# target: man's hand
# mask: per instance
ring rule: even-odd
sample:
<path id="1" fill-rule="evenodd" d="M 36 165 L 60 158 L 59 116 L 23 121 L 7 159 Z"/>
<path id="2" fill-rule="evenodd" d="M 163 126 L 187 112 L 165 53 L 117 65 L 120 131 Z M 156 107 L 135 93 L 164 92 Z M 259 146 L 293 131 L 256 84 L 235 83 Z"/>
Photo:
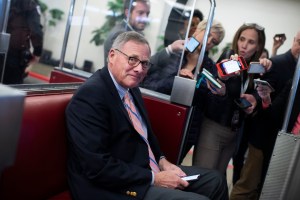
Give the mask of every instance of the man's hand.
<path id="1" fill-rule="evenodd" d="M 177 166 L 169 162 L 166 158 L 162 158 L 161 160 L 160 158 L 159 165 L 160 169 L 163 171 L 170 171 L 174 172 L 177 176 L 182 177 L 182 176 L 186 176 L 186 174 Z"/>
<path id="2" fill-rule="evenodd" d="M 179 189 L 183 189 L 187 187 L 190 184 L 186 181 L 181 179 L 175 172 L 176 171 L 162 171 L 155 174 L 154 182 L 154 185 L 157 186 L 169 188 L 175 189 L 175 188 Z"/>
<path id="3" fill-rule="evenodd" d="M 184 48 L 184 46 L 185 40 L 178 40 L 174 41 L 171 45 L 170 43 L 171 52 L 178 52 L 183 50 Z"/>
<path id="4" fill-rule="evenodd" d="M 179 189 L 183 189 L 188 186 L 188 182 L 184 180 L 183 181 L 180 177 L 186 176 L 186 174 L 177 166 L 169 162 L 166 158 L 162 158 L 159 162 L 159 166 L 161 170 L 161 172 L 156 173 L 154 179 L 154 185 L 169 188 L 173 188 L 173 189 L 177 188 Z"/>

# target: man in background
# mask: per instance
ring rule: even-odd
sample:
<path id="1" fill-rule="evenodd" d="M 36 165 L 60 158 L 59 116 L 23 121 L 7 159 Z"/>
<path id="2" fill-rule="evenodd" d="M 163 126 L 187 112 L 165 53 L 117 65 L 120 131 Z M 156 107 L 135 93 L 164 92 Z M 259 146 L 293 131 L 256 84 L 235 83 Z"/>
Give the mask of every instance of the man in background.
<path id="1" fill-rule="evenodd" d="M 144 30 L 148 22 L 148 18 L 150 11 L 150 2 L 147 0 L 125 0 L 124 3 L 124 14 L 123 12 L 124 17 L 123 21 L 120 23 L 115 25 L 115 27 L 109 32 L 108 37 L 104 43 L 104 58 L 106 59 L 109 51 L 115 38 L 120 34 L 123 32 L 128 31 L 135 31 L 140 33 L 143 34 L 143 30 Z M 107 60 L 105 60 L 105 65 L 107 64 Z"/>
<path id="2" fill-rule="evenodd" d="M 26 68 L 31 64 L 38 62 L 40 57 L 42 53 L 43 43 L 43 34 L 42 27 L 40 23 L 40 14 L 39 7 L 36 1 L 32 0 L 12 0 L 10 10 L 8 22 L 7 31 L 10 35 L 10 40 L 6 63 L 4 71 L 3 84 L 19 84 L 23 83 L 23 79 L 26 74 L 25 73 Z M 32 44 L 33 52 L 30 51 Z"/>

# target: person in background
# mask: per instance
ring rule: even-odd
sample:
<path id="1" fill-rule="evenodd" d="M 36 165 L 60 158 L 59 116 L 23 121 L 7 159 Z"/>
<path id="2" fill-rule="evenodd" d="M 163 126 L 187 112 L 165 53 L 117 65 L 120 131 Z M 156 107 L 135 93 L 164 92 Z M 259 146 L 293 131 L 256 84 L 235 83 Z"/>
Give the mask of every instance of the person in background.
<path id="1" fill-rule="evenodd" d="M 165 31 L 164 40 L 164 46 L 167 46 L 166 47 L 174 42 L 174 41 L 179 40 L 184 40 L 186 36 L 187 31 L 188 31 L 188 37 L 191 37 L 194 32 L 196 29 L 198 24 L 204 19 L 203 15 L 201 11 L 197 9 L 195 9 L 193 14 L 192 19 L 191 25 L 189 30 L 187 30 L 190 17 L 191 15 L 191 11 L 182 10 L 175 7 L 174 7 L 171 12 L 169 17 L 167 26 Z"/>
<path id="2" fill-rule="evenodd" d="M 268 81 L 272 86 L 276 90 L 270 95 L 273 102 L 284 90 L 290 79 L 294 78 L 294 74 L 297 66 L 297 61 L 299 60 L 300 50 L 300 28 L 296 34 L 295 34 L 293 42 L 291 48 L 286 52 L 282 54 L 275 56 L 271 58 L 272 63 L 272 67 L 269 73 L 264 76 L 264 80 Z M 275 143 L 278 131 L 280 130 L 283 120 L 284 112 L 278 112 L 277 117 L 282 120 L 277 120 L 277 123 L 272 122 L 272 120 L 266 120 L 269 125 L 268 127 L 262 136 L 262 150 L 264 158 L 262 174 L 262 183 L 263 183 L 269 164 L 269 163 Z M 299 85 L 298 87 L 296 100 L 298 99 L 294 105 L 294 109 L 299 109 L 300 104 L 299 103 Z M 294 119 L 291 119 L 291 121 L 295 120 L 297 114 L 293 114 Z M 291 125 L 290 125 L 288 130 L 291 130 Z M 269 115 L 272 117 L 274 113 Z M 285 95 L 286 97 L 289 95 Z M 284 106 L 281 107 L 285 108 Z"/>
<path id="3" fill-rule="evenodd" d="M 66 109 L 66 119 L 68 131 L 69 150 L 68 173 L 69 185 L 73 199 L 95 200 L 99 198 L 109 200 L 142 199 L 147 200 L 183 199 L 196 200 L 205 199 L 224 200 L 228 199 L 227 183 L 223 176 L 216 171 L 186 166 L 177 166 L 169 162 L 161 151 L 156 138 L 152 131 L 140 90 L 138 86 L 151 66 L 150 59 L 151 52 L 149 44 L 142 35 L 133 31 L 129 31 L 121 34 L 116 38 L 108 54 L 108 65 L 97 71 L 79 88 L 72 98 Z M 190 183 L 182 179 L 182 176 L 200 174 L 200 178 Z"/>
<path id="4" fill-rule="evenodd" d="M 277 54 L 278 49 L 283 45 L 286 40 L 286 37 L 284 33 L 282 36 L 277 36 L 276 34 L 273 38 L 273 42 L 272 53 L 271 57 L 276 56 Z"/>
<path id="5" fill-rule="evenodd" d="M 260 59 L 265 58 L 269 59 L 269 52 L 265 47 L 260 57 Z"/>
<path id="6" fill-rule="evenodd" d="M 272 57 L 277 55 L 277 51 L 284 43 L 286 39 L 286 36 L 285 35 L 281 37 L 279 37 L 275 35 L 273 38 L 272 54 L 271 57 L 272 55 Z M 264 50 L 260 58 L 265 58 L 269 59 L 270 58 L 269 53 L 269 52 L 265 47 Z"/>
<path id="7" fill-rule="evenodd" d="M 23 83 L 23 79 L 25 75 L 25 71 L 28 66 L 38 62 L 42 53 L 43 45 L 43 33 L 42 26 L 40 22 L 40 14 L 39 7 L 36 1 L 32 0 L 12 0 L 11 3 L 10 11 L 7 28 L 7 31 L 10 35 L 10 40 L 6 63 L 4 71 L 3 84 L 19 84 Z M 34 50 L 31 53 L 31 47 Z"/>
<path id="8" fill-rule="evenodd" d="M 186 34 L 187 30 L 188 30 L 188 38 L 192 37 L 193 34 L 196 30 L 198 25 L 203 19 L 203 15 L 201 11 L 197 9 L 195 9 L 193 15 L 190 28 L 189 31 L 188 28 L 189 18 L 187 18 L 184 20 L 183 27 L 180 31 L 179 29 L 179 39 L 185 39 Z"/>
<path id="9" fill-rule="evenodd" d="M 148 17 L 150 13 L 150 4 L 149 0 L 125 0 L 124 3 L 124 18 L 122 22 L 115 25 L 115 26 L 109 33 L 107 38 L 104 43 L 104 58 L 107 58 L 110 49 L 114 40 L 117 36 L 123 32 L 128 31 L 134 31 L 138 32 L 142 34 L 148 22 Z M 107 64 L 107 62 L 105 59 L 105 64 Z"/>
<path id="10" fill-rule="evenodd" d="M 249 132 L 250 132 L 248 139 L 249 152 L 244 165 L 240 178 L 233 187 L 230 199 L 234 200 L 237 199 L 257 199 L 259 196 L 269 163 L 275 142 L 277 134 L 281 127 L 284 115 L 285 103 L 281 103 L 281 106 L 274 106 L 269 104 L 277 102 L 280 95 L 287 97 L 291 86 L 287 84 L 294 74 L 296 66 L 296 61 L 299 57 L 300 51 L 300 30 L 294 38 L 293 44 L 290 50 L 284 54 L 272 57 L 271 59 L 272 65 L 269 71 L 265 73 L 262 79 L 268 81 L 274 89 L 269 98 L 263 98 L 261 94 L 259 95 L 262 99 L 262 108 L 266 108 L 270 106 L 270 108 L 265 110 L 258 107 L 255 113 L 255 120 L 253 120 L 253 125 Z M 286 86 L 284 94 L 282 94 Z M 270 91 L 264 93 L 270 93 Z M 299 103 L 298 108 L 299 110 Z"/>
<path id="11" fill-rule="evenodd" d="M 173 41 L 173 42 L 163 49 L 151 57 L 151 62 L 154 66 L 149 70 L 148 74 L 149 78 L 156 71 L 160 70 L 160 68 L 164 66 L 169 65 L 170 62 L 174 62 L 172 61 L 173 57 L 172 54 L 181 54 L 185 47 L 185 34 L 187 30 L 188 23 L 188 19 L 187 18 L 184 22 L 184 28 L 178 33 L 182 33 L 178 40 Z M 203 20 L 203 16 L 201 12 L 199 10 L 195 9 L 193 15 L 191 27 L 188 34 L 188 37 L 192 37 L 199 23 L 199 22 Z M 152 89 L 157 90 L 153 88 L 149 88 L 149 83 L 147 83 L 148 81 L 147 82 L 148 76 L 145 81 L 145 82 L 141 83 L 141 86 L 150 89 Z"/>
<path id="12" fill-rule="evenodd" d="M 194 148 L 193 165 L 211 169 L 216 169 L 225 174 L 229 162 L 234 154 L 237 143 L 237 131 L 244 119 L 244 115 L 252 109 L 254 105 L 246 110 L 242 110 L 235 104 L 234 100 L 240 97 L 244 93 L 253 93 L 253 77 L 244 71 L 238 75 L 234 75 L 225 79 L 220 77 L 223 83 L 222 90 L 219 91 L 209 85 L 207 95 L 203 94 L 199 94 L 199 99 L 205 99 L 205 101 L 201 102 L 203 109 L 204 117 L 202 123 L 198 140 Z M 264 48 L 265 40 L 265 34 L 263 28 L 256 24 L 244 24 L 239 28 L 234 37 L 232 45 L 232 50 L 224 52 L 219 60 L 228 59 L 236 59 L 237 56 L 242 56 L 248 64 L 253 61 L 259 61 L 259 58 Z M 269 66 L 266 60 L 260 60 L 261 64 L 266 68 Z M 216 66 L 214 66 L 215 70 L 216 72 Z"/>
<path id="13" fill-rule="evenodd" d="M 171 92 L 175 76 L 176 76 L 180 67 L 181 51 L 171 51 L 167 60 L 163 59 L 157 55 L 154 55 L 151 59 L 151 63 L 153 63 L 153 67 L 145 78 L 141 85 L 143 87 L 159 92 L 169 95 L 171 94 Z M 213 23 L 212 22 L 211 32 L 208 39 L 206 50 L 207 51 L 204 58 L 203 66 L 210 66 L 215 64 L 208 56 L 208 51 L 223 40 L 225 33 L 223 26 L 217 21 L 215 19 Z M 194 70 L 196 66 L 201 49 L 201 45 L 199 45 L 196 50 L 192 53 L 187 51 L 184 52 L 184 56 L 183 61 L 181 68 L 189 69 L 191 73 Z M 203 21 L 199 23 L 196 30 L 193 35 L 201 44 L 203 39 L 207 23 L 207 20 L 203 20 Z M 178 40 L 178 42 L 181 42 L 181 48 L 183 51 L 184 44 L 184 40 Z"/>
<path id="14" fill-rule="evenodd" d="M 174 51 L 170 53 L 169 59 L 164 59 L 158 54 L 154 55 L 151 59 L 153 66 L 144 80 L 141 84 L 141 88 L 142 87 L 156 91 L 166 94 L 170 94 L 173 86 L 174 78 L 177 74 L 180 67 L 179 67 L 182 51 Z M 206 51 L 202 65 L 204 67 L 215 74 L 214 67 L 215 63 L 208 56 L 208 51 L 212 48 L 217 45 L 224 39 L 225 31 L 221 23 L 215 20 L 212 23 L 211 30 L 209 35 L 207 44 Z M 193 114 L 191 127 L 188 132 L 186 142 L 183 147 L 182 154 L 180 159 L 180 163 L 191 148 L 195 143 L 197 139 L 199 133 L 199 129 L 201 121 L 201 107 L 195 107 Z M 186 51 L 184 53 L 181 75 L 191 78 L 193 77 L 193 73 L 197 64 L 201 49 L 202 45 L 199 45 L 197 49 L 193 53 Z M 193 35 L 201 44 L 203 40 L 204 35 L 207 24 L 207 20 L 202 20 L 198 25 L 196 30 Z M 184 40 L 178 40 L 173 43 L 172 45 L 177 42 L 182 41 L 182 50 L 184 46 Z"/>

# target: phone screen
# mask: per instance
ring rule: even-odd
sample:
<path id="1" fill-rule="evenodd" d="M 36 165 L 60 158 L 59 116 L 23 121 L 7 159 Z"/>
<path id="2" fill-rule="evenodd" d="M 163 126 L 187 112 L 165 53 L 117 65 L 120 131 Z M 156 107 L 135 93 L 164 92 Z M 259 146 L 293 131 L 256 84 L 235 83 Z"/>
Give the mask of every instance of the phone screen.
<path id="1" fill-rule="evenodd" d="M 221 65 L 222 68 L 226 74 L 228 74 L 241 70 L 241 65 L 239 61 L 235 60 L 228 60 L 230 61 L 223 62 Z"/>
<path id="2" fill-rule="evenodd" d="M 244 98 L 238 98 L 240 99 L 235 99 L 235 102 L 240 108 L 245 109 L 251 106 L 252 106 L 251 103 Z"/>
<path id="3" fill-rule="evenodd" d="M 186 46 L 186 49 L 190 52 L 194 52 L 196 49 L 200 44 L 200 42 L 193 37 L 191 37 L 188 42 Z"/>
<path id="4" fill-rule="evenodd" d="M 182 178 L 183 180 L 190 181 L 198 180 L 200 176 L 200 174 L 196 174 L 198 175 L 194 175 L 183 177 Z"/>
<path id="5" fill-rule="evenodd" d="M 251 62 L 248 70 L 248 73 L 265 73 L 265 68 L 258 62 Z"/>

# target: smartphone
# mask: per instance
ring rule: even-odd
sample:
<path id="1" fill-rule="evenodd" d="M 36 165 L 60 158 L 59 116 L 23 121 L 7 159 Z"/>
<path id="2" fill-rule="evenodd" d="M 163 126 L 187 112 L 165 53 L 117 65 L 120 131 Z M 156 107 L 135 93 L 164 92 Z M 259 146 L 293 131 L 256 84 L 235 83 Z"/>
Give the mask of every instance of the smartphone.
<path id="1" fill-rule="evenodd" d="M 248 69 L 248 73 L 251 74 L 257 73 L 259 74 L 264 73 L 266 72 L 264 67 L 258 62 L 250 62 L 249 68 Z"/>
<path id="2" fill-rule="evenodd" d="M 286 40 L 286 35 L 283 33 L 279 33 L 281 34 L 275 34 L 274 39 L 276 40 L 280 40 L 282 38 L 284 40 Z"/>
<path id="3" fill-rule="evenodd" d="M 182 177 L 183 180 L 190 181 L 194 181 L 199 179 L 200 178 L 200 174 L 196 174 L 198 175 L 194 175 Z"/>
<path id="4" fill-rule="evenodd" d="M 191 37 L 187 43 L 186 45 L 186 49 L 190 52 L 193 53 L 197 48 L 200 44 L 200 42 L 196 39 L 197 38 Z"/>
<path id="5" fill-rule="evenodd" d="M 215 86 L 214 87 L 220 88 L 218 89 L 222 88 L 222 86 L 209 71 L 204 68 L 203 67 L 202 75 Z"/>
<path id="6" fill-rule="evenodd" d="M 275 90 L 267 81 L 259 79 L 254 79 L 254 83 L 257 84 L 259 84 L 267 86 L 271 89 L 271 92 L 274 92 Z"/>
<path id="7" fill-rule="evenodd" d="M 244 98 L 238 98 L 240 99 L 235 99 L 234 101 L 241 109 L 245 109 L 252 106 L 252 105 L 249 101 Z"/>
<path id="8" fill-rule="evenodd" d="M 246 70 L 248 67 L 243 57 L 238 57 L 238 60 L 229 60 L 223 61 L 221 62 L 216 64 L 218 71 L 221 77 L 225 77 L 229 75 L 239 71 Z"/>

